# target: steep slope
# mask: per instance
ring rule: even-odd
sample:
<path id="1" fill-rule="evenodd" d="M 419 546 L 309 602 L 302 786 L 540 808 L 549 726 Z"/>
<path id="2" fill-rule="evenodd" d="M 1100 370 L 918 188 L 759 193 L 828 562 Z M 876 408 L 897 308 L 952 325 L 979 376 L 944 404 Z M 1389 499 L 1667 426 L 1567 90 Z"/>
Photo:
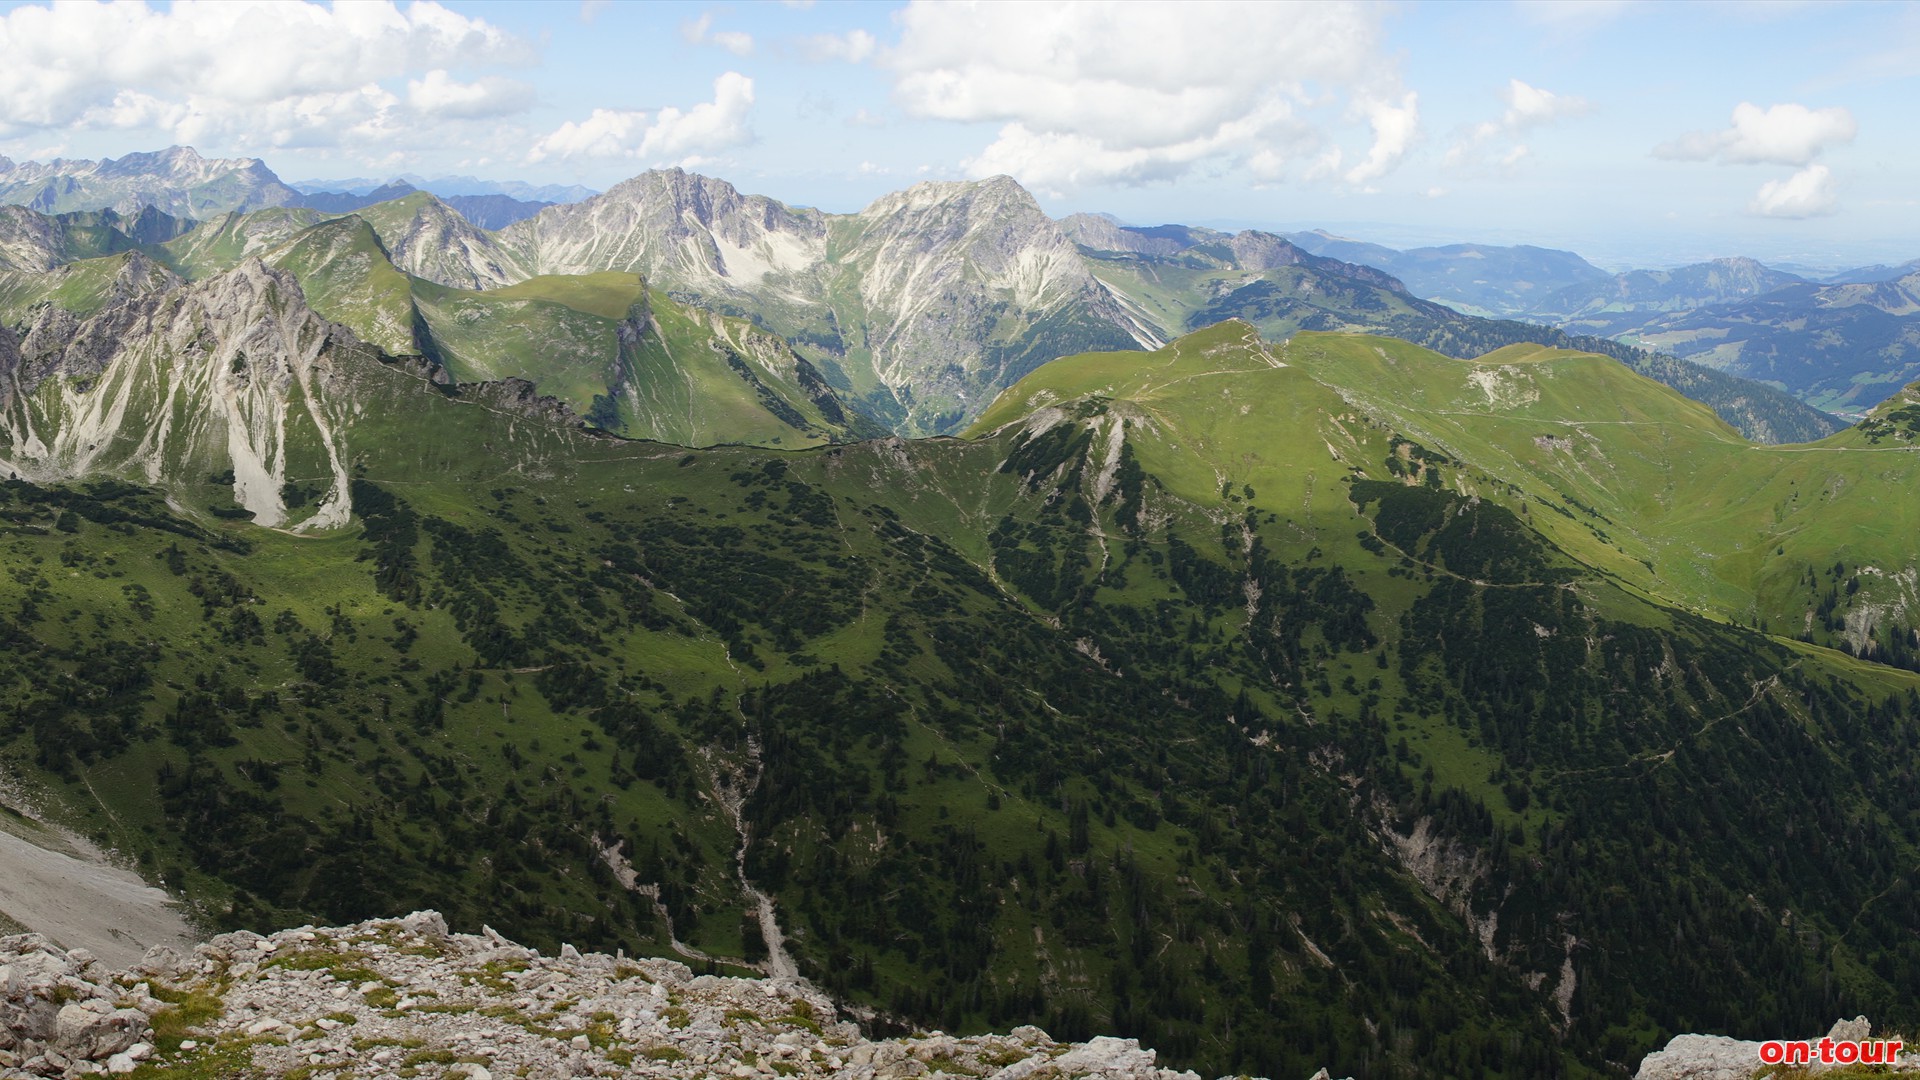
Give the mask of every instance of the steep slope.
<path id="1" fill-rule="evenodd" d="M 1605 283 L 1572 287 L 1547 296 L 1525 314 L 1575 332 L 1610 337 L 1623 335 L 1665 313 L 1688 313 L 1707 306 L 1737 302 L 1805 281 L 1798 276 L 1775 270 L 1748 258 L 1724 258 L 1667 271 L 1632 270 Z"/>
<path id="2" fill-rule="evenodd" d="M 230 211 L 297 204 L 301 194 L 286 186 L 258 159 L 205 159 L 188 147 L 173 147 L 160 152 L 130 154 L 117 159 L 14 163 L 0 157 L 0 203 L 22 205 L 44 213 L 111 209 L 129 217 L 150 206 L 176 218 L 204 219 Z"/>
<path id="3" fill-rule="evenodd" d="M 1920 522 L 1892 492 L 1920 480 L 1920 459 L 1901 451 L 1899 414 L 1804 446 L 1755 446 L 1709 417 L 1705 410 L 1597 355 L 1516 345 L 1469 362 L 1453 361 L 1391 342 L 1311 336 L 1295 339 L 1286 355 L 1353 404 L 1438 453 L 1472 463 L 1492 485 L 1464 489 L 1480 497 L 1501 498 L 1503 488 L 1527 493 L 1510 506 L 1559 547 L 1645 593 L 1686 609 L 1718 612 L 1722 618 L 1911 667 L 1920 602 L 1912 586 L 1920 561 L 1907 536 Z M 1851 571 L 1829 565 L 1837 556 Z"/>
<path id="4" fill-rule="evenodd" d="M 69 263 L 39 274 L 0 271 L 0 322 L 24 334 L 30 326 L 50 317 L 55 319 L 46 326 L 65 326 L 59 316 L 91 316 L 109 304 L 128 296 L 166 289 L 179 284 L 179 278 L 160 263 L 135 250 L 120 254 Z"/>
<path id="5" fill-rule="evenodd" d="M 842 392 L 901 431 L 946 431 L 979 410 L 999 388 L 1054 356 L 1090 347 L 1115 347 L 1148 339 L 1092 279 L 1058 229 L 1024 190 L 1005 178 L 972 184 L 927 184 L 881 199 L 857 215 L 835 216 L 742 194 L 723 181 L 672 170 L 647 173 L 580 204 L 554 207 L 502 231 L 500 238 L 533 272 L 561 275 L 616 269 L 644 274 L 660 288 L 725 314 L 746 315 L 789 340 Z"/>
<path id="6" fill-rule="evenodd" d="M 790 208 L 763 196 L 744 196 L 726 182 L 675 169 L 650 171 L 580 203 L 555 207 L 502 231 L 499 241 L 519 253 L 531 271 L 542 274 L 576 274 L 615 270 L 640 273 L 671 287 L 721 295 L 767 285 L 780 292 L 800 293 L 806 290 L 794 279 L 804 277 L 825 257 L 825 215 L 813 210 Z"/>
<path id="7" fill-rule="evenodd" d="M 308 226 L 258 255 L 269 264 L 292 273 L 315 311 L 326 319 L 350 327 L 361 340 L 395 356 L 437 357 L 435 344 L 413 297 L 414 280 L 394 266 L 373 227 L 356 215 Z M 256 235 L 271 237 L 279 230 L 270 227 Z"/>
<path id="8" fill-rule="evenodd" d="M 1007 177 L 971 183 L 924 183 L 877 200 L 852 218 L 835 220 L 829 252 L 828 296 L 846 353 L 833 361 L 855 388 L 886 411 L 883 393 L 905 409 L 896 424 L 901 430 L 931 432 L 950 430 L 985 407 L 996 391 L 1057 356 L 1089 349 L 1139 347 L 1159 340 L 1111 299 L 1061 229 L 1043 214 L 1031 195 Z M 879 385 L 867 389 L 868 370 Z"/>
<path id="9" fill-rule="evenodd" d="M 182 290 L 127 288 L 81 322 L 58 308 L 44 308 L 1 373 L 0 467 L 37 484 L 98 475 L 141 476 L 148 483 L 190 483 L 217 473 L 230 477 L 232 503 L 261 525 L 319 529 L 344 524 L 349 512 L 347 458 L 335 431 L 351 422 L 355 406 L 340 390 L 354 363 L 371 363 L 371 353 L 308 310 L 293 279 L 254 262 Z M 304 513 L 288 505 L 288 488 L 295 483 L 317 489 Z"/>
<path id="10" fill-rule="evenodd" d="M 881 429 L 846 409 L 815 369 L 781 340 L 741 320 L 682 305 L 650 288 L 639 274 L 616 273 L 534 278 L 513 286 L 481 292 L 446 289 L 416 280 L 412 291 L 440 361 L 458 382 L 523 378 L 569 404 L 595 426 L 617 434 L 694 446 L 734 443 L 799 447 L 881 433 Z"/>

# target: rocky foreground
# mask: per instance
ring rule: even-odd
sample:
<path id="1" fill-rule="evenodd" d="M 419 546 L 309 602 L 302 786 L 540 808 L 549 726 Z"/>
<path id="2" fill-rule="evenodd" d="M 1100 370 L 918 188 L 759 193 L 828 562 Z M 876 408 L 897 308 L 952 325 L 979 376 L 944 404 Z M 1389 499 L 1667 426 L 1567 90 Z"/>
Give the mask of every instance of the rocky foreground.
<path id="1" fill-rule="evenodd" d="M 695 975 L 680 962 L 578 953 L 570 947 L 549 958 L 494 934 L 452 934 L 436 912 L 343 927 L 288 930 L 267 937 L 245 932 L 224 934 L 186 954 L 158 947 L 128 971 L 114 973 L 84 949 L 65 951 L 36 934 L 0 938 L 0 1080 L 125 1074 L 136 1077 L 423 1077 L 489 1080 L 494 1077 L 833 1077 L 842 1080 L 886 1080 L 944 1074 L 1014 1080 L 1097 1077 L 1113 1080 L 1195 1080 L 1194 1074 L 1161 1069 L 1135 1041 L 1100 1037 L 1083 1044 L 1063 1044 L 1030 1026 L 1004 1036 L 924 1036 L 875 1042 L 838 1017 L 833 1002 L 801 979 L 756 980 Z"/>
<path id="2" fill-rule="evenodd" d="M 892 1080 L 943 1075 L 1001 1080 L 1199 1080 L 1158 1066 L 1153 1052 L 1128 1039 L 1098 1038 L 1079 1044 L 1058 1043 L 1036 1027 L 1018 1027 L 1009 1035 L 954 1037 L 939 1033 L 872 1042 L 803 978 L 743 979 L 696 975 L 677 961 L 582 954 L 567 946 L 550 958 L 486 930 L 481 935 L 452 934 L 438 913 L 339 927 L 221 935 L 187 953 L 159 946 L 128 970 L 114 972 L 85 949 L 63 950 L 36 933 L 0 938 L 0 1080 L 125 1075 L 142 1078 L 405 1078 L 710 1077 L 734 1080 L 785 1077 Z M 1636 1080 L 1746 1080 L 1762 1070 L 1756 1042 L 1683 1034 L 1643 1062 Z M 1830 1039 L 1865 1040 L 1872 1030 L 1864 1018 L 1835 1024 Z M 1920 1054 L 1909 1051 L 1890 1071 L 1920 1073 Z"/>

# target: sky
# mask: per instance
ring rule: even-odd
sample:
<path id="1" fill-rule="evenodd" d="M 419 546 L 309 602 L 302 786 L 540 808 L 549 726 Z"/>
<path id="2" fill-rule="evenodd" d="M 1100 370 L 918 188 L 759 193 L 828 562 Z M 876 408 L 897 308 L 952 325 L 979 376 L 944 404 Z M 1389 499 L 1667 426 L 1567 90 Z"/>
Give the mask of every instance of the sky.
<path id="1" fill-rule="evenodd" d="M 286 180 L 458 174 L 605 188 L 648 168 L 679 165 L 791 203 L 847 212 L 911 183 L 1011 174 L 1052 214 L 1107 211 L 1128 222 L 1326 230 L 1397 247 L 1471 241 L 1569 248 L 1606 267 L 1667 266 L 1736 253 L 1791 266 L 1830 268 L 1920 258 L 1920 153 L 1912 107 L 1920 102 L 1920 4 L 1819 2 L 1153 3 L 705 3 L 547 2 L 0 3 L 0 154 L 18 160 L 110 156 L 184 143 L 209 156 L 260 157 Z"/>

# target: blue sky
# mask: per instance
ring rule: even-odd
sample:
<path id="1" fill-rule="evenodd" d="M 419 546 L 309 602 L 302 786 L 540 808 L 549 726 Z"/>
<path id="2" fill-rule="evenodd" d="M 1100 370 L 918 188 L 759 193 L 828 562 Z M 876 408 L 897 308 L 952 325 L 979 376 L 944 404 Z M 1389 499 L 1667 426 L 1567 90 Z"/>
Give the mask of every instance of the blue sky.
<path id="1" fill-rule="evenodd" d="M 1052 212 L 1109 211 L 1131 222 L 1318 227 L 1395 245 L 1470 240 L 1570 247 L 1605 265 L 1669 265 L 1727 253 L 1829 266 L 1920 257 L 1920 143 L 1911 137 L 1920 87 L 1920 6 L 1882 3 L 1019 4 L 447 3 L 0 5 L 0 153 L 17 159 L 108 156 L 184 142 L 211 156 L 260 156 L 286 179 L 452 173 L 607 187 L 648 167 L 679 164 L 791 202 L 847 211 L 915 181 L 1012 173 Z"/>

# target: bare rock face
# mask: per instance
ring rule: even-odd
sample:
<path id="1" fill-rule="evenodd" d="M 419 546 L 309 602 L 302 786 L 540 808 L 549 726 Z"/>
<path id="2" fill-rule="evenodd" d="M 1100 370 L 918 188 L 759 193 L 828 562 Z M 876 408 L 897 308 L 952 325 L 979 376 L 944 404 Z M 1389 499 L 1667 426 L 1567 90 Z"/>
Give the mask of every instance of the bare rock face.
<path id="1" fill-rule="evenodd" d="M 358 345 L 348 333 L 313 314 L 293 277 L 251 258 L 228 272 L 188 286 L 136 255 L 131 257 L 97 312 L 85 317 L 45 306 L 18 345 L 19 358 L 9 369 L 6 349 L 0 345 L 0 464 L 33 482 L 50 482 L 103 473 L 137 477 L 153 484 L 167 477 L 212 473 L 230 461 L 236 503 L 263 525 L 329 528 L 345 524 L 349 510 L 343 434 L 351 419 L 351 403 L 335 390 L 338 358 Z M 290 418 L 311 424 L 332 477 L 315 513 L 294 523 L 282 497 L 288 468 Z"/>
<path id="2" fill-rule="evenodd" d="M 1636 1075 L 1636 1080 L 1749 1080 L 1760 1067 L 1759 1043 L 1714 1035 L 1683 1034 L 1673 1038 L 1664 1050 L 1655 1052 L 1644 1059 Z"/>
<path id="3" fill-rule="evenodd" d="M 150 1014 L 162 1008 L 144 989 L 123 985 L 86 950 L 63 951 L 39 934 L 0 938 L 0 1078 L 31 1077 L 73 1077 L 113 1072 L 117 1060 L 125 1073 L 154 1052 Z"/>
<path id="4" fill-rule="evenodd" d="M 968 183 L 929 182 L 881 198 L 855 215 L 831 215 L 741 193 L 725 182 L 673 169 L 646 173 L 582 203 L 553 207 L 501 231 L 499 241 L 525 273 L 568 274 L 612 270 L 641 273 L 672 295 L 732 313 L 745 312 L 798 347 L 812 364 L 837 368 L 900 430 L 923 433 L 951 430 L 977 413 L 1002 389 L 1046 360 L 1080 351 L 1158 346 L 1160 340 L 1130 317 L 1093 274 L 1072 241 L 1025 190 L 1006 176 Z"/>
<path id="5" fill-rule="evenodd" d="M 158 948 L 127 973 L 111 975 L 79 953 L 63 953 L 34 934 L 0 941 L 0 1080 L 130 1072 L 142 1061 L 199 1075 L 378 1077 L 414 1074 L 468 1077 L 555 1076 L 715 1077 L 746 1080 L 777 1076 L 891 1080 L 942 1073 L 1011 1080 L 1099 1077 L 1109 1080 L 1198 1080 L 1157 1066 L 1154 1052 L 1127 1038 L 1063 1045 L 1032 1026 L 1001 1035 L 957 1037 L 936 1033 L 875 1042 L 841 1019 L 830 999 L 800 978 L 758 980 L 697 976 L 679 962 L 581 953 L 570 947 L 549 958 L 486 930 L 480 935 L 452 934 L 438 913 L 422 913 L 342 927 L 219 935 L 188 956 Z M 192 1002 L 203 1020 L 191 1029 L 153 997 Z M 148 1017 L 156 1013 L 164 1035 L 155 1039 Z"/>
<path id="6" fill-rule="evenodd" d="M 501 286 L 528 277 L 515 255 L 489 233 L 476 227 L 451 207 L 423 191 L 384 205 L 363 210 L 358 214 L 373 227 L 396 266 L 418 277 L 454 288 L 474 290 Z"/>

